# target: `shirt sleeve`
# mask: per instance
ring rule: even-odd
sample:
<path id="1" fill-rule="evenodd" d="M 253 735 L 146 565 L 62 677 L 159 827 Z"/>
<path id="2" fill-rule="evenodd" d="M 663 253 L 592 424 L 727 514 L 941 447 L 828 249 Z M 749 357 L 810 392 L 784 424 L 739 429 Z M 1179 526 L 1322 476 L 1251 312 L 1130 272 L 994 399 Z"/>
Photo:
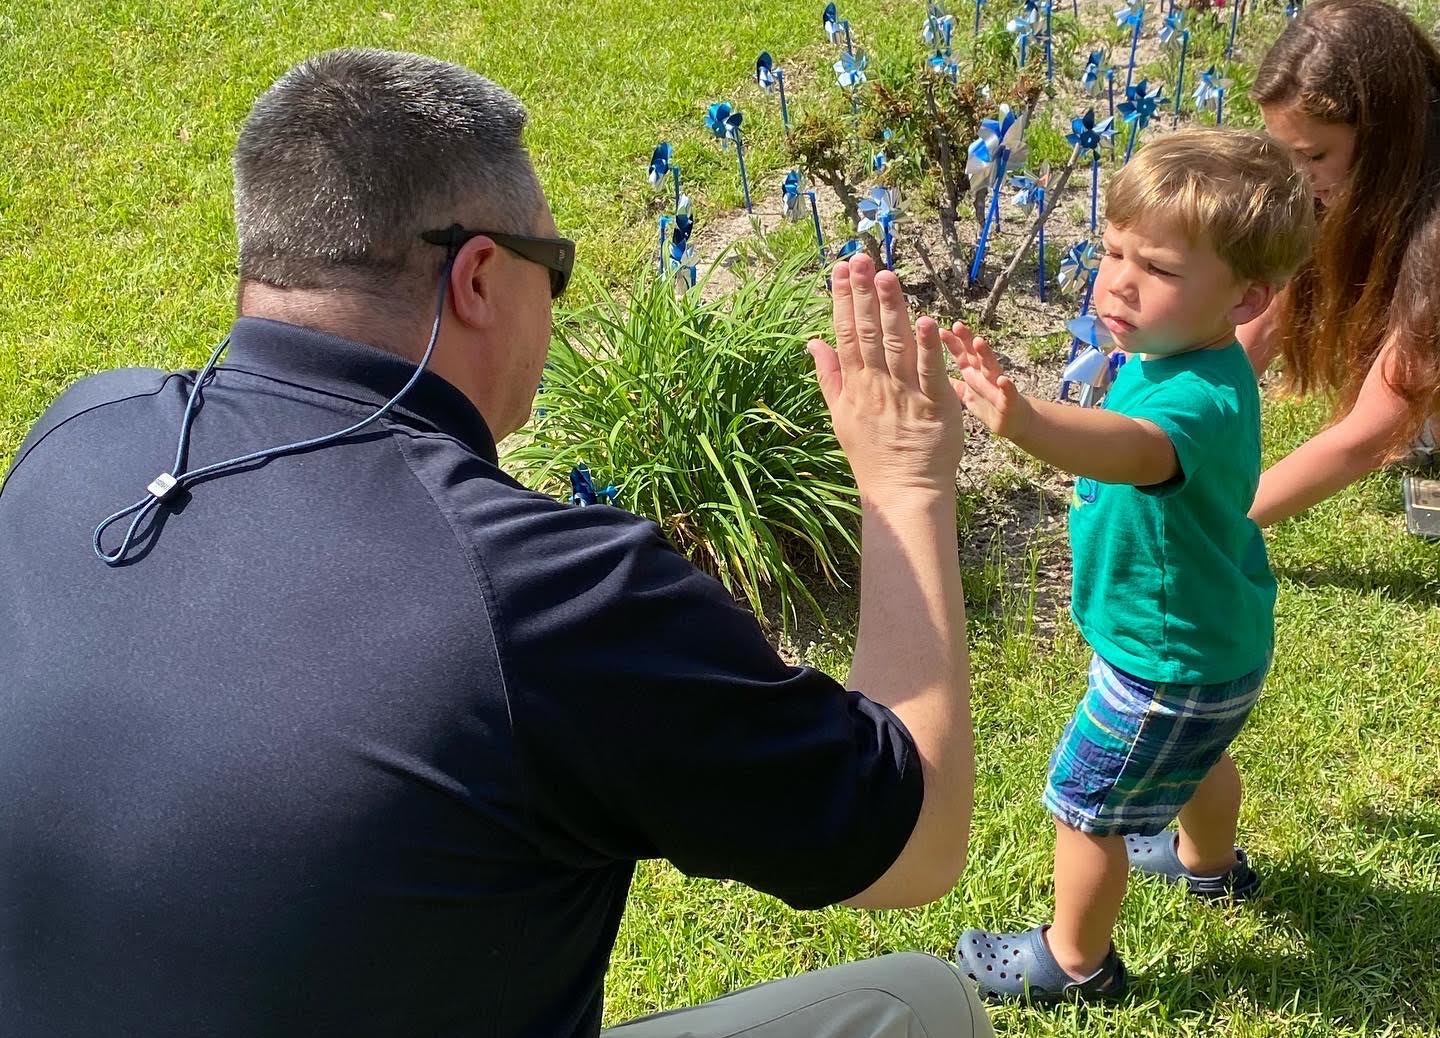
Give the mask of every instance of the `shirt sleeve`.
<path id="1" fill-rule="evenodd" d="M 610 506 L 575 508 L 533 499 L 490 527 L 485 546 L 497 636 L 516 736 L 533 774 L 553 852 L 580 865 L 663 856 L 690 875 L 736 879 L 803 909 L 851 898 L 874 882 L 898 857 L 915 825 L 923 796 L 920 762 L 909 734 L 891 711 L 812 669 L 782 663 L 751 615 L 672 549 L 655 525 Z"/>
<path id="2" fill-rule="evenodd" d="M 1226 408 L 1214 389 L 1203 379 L 1187 373 L 1169 378 L 1157 384 L 1137 402 L 1126 410 L 1127 416 L 1154 424 L 1167 436 L 1176 454 L 1178 469 L 1174 477 L 1162 483 L 1136 489 L 1142 492 L 1158 496 L 1168 496 L 1179 492 L 1214 453 L 1214 445 L 1232 424 L 1235 411 Z"/>

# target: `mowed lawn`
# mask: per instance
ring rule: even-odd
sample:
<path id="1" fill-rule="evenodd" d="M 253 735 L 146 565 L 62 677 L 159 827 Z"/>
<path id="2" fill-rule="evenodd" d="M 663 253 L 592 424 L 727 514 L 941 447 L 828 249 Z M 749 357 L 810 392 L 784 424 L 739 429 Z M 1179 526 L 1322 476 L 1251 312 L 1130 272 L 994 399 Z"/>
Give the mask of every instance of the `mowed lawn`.
<path id="1" fill-rule="evenodd" d="M 95 2 L 10 5 L 0 16 L 0 469 L 49 399 L 75 378 L 116 364 L 196 365 L 232 320 L 234 259 L 228 156 L 240 121 L 256 95 L 296 59 L 329 46 L 356 44 L 419 50 L 471 65 L 515 90 L 532 109 L 531 144 L 562 228 L 580 240 L 583 261 L 618 280 L 643 259 L 653 224 L 643 167 L 660 137 L 675 140 L 701 220 L 740 201 L 731 159 L 707 143 L 700 121 L 710 100 L 735 99 L 749 116 L 753 174 L 773 182 L 780 165 L 778 121 L 746 79 L 757 51 L 769 47 L 801 83 L 826 66 L 817 2 L 474 0 L 470 3 Z M 1266 881 L 1265 896 L 1242 909 L 1205 908 L 1153 883 L 1136 883 L 1116 937 L 1135 979 L 1133 994 L 1116 1006 L 997 1010 L 997 1031 L 1017 1035 L 1431 1036 L 1440 1032 L 1440 718 L 1440 547 L 1403 535 L 1398 476 L 1384 472 L 1276 530 L 1269 542 L 1281 581 L 1278 660 L 1265 696 L 1235 750 L 1248 784 L 1242 835 Z M 712 997 L 734 987 L 854 958 L 914 947 L 945 955 L 965 925 L 1027 926 L 1048 918 L 1051 826 L 1037 802 L 1047 756 L 1079 692 L 1086 650 L 1068 626 L 1049 644 L 1028 636 L 1026 591 L 1009 587 L 972 606 L 979 787 L 970 866 L 956 891 L 928 909 L 889 913 L 795 912 L 735 885 L 686 879 L 665 865 L 642 865 L 609 979 L 609 1020 Z M 860 0 L 842 5 L 861 39 L 877 50 L 911 46 L 924 13 L 921 0 Z M 1267 451 L 1276 458 L 1324 420 L 1318 405 L 1274 402 L 1267 409 Z M 852 633 L 842 629 L 809 656 L 843 678 Z M 1245 53 L 1253 62 L 1265 41 L 1251 38 Z"/>

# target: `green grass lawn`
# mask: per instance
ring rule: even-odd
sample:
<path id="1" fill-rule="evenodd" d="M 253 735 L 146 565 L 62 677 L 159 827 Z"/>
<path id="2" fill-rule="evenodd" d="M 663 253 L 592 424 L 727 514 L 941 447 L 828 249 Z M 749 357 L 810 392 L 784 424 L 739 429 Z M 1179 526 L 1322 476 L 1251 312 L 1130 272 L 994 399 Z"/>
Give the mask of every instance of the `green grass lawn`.
<path id="1" fill-rule="evenodd" d="M 819 36 L 820 3 L 773 0 L 640 0 L 363 3 L 217 0 L 207 3 L 64 0 L 8 6 L 0 16 L 0 468 L 37 415 L 65 384 L 86 373 L 121 364 L 196 365 L 233 318 L 234 235 L 229 212 L 229 153 L 240 121 L 255 95 L 302 55 L 334 45 L 361 44 L 425 51 L 471 65 L 515 90 L 532 108 L 531 143 L 561 226 L 580 239 L 584 263 L 620 278 L 645 254 L 655 211 L 643 174 L 651 146 L 663 136 L 675 142 L 701 217 L 740 202 L 732 163 L 706 140 L 700 122 L 707 102 L 729 97 L 750 115 L 753 170 L 773 182 L 780 160 L 778 118 L 747 82 L 755 52 L 769 47 L 799 83 L 828 64 Z M 1248 783 L 1242 834 L 1267 882 L 1265 896 L 1243 909 L 1207 909 L 1153 883 L 1136 883 L 1117 938 L 1135 979 L 1134 993 L 1116 1007 L 997 1011 L 999 1033 L 1034 1035 L 1422 1036 L 1440 1032 L 1440 731 L 1440 548 L 1403 535 L 1397 476 L 1381 473 L 1275 531 L 1270 543 L 1281 584 L 1277 669 L 1236 754 Z M 642 866 L 610 973 L 608 1020 L 709 998 L 737 986 L 867 955 L 914 947 L 945 955 L 965 925 L 1025 926 L 1048 918 L 1051 825 L 1037 802 L 1049 751 L 1079 693 L 1086 650 L 1067 625 L 1053 645 L 1025 636 L 1025 594 L 1011 590 L 973 613 L 979 789 L 970 867 L 956 891 L 928 909 L 891 913 L 795 912 L 735 885 L 685 879 L 663 864 Z M 921 0 L 852 0 L 843 5 L 861 38 L 882 50 L 919 33 Z M 1267 450 L 1273 459 L 1322 421 L 1318 406 L 1275 402 L 1267 408 Z M 809 658 L 843 677 L 851 635 L 842 630 Z"/>

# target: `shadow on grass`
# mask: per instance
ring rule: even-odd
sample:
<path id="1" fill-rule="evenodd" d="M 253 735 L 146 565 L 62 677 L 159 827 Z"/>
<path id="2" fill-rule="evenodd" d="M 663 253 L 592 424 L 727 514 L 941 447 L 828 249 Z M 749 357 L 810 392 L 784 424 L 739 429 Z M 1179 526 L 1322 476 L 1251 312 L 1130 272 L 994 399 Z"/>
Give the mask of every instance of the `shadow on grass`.
<path id="1" fill-rule="evenodd" d="M 1322 870 L 1301 856 L 1281 860 L 1265 870 L 1264 894 L 1241 911 L 1267 914 L 1284 937 L 1285 950 L 1243 949 L 1218 956 L 1188 972 L 1158 973 L 1139 978 L 1139 989 L 1157 996 L 1173 1008 L 1220 1011 L 1238 995 L 1258 1005 L 1294 1016 L 1303 1015 L 1366 1033 L 1407 1026 L 1432 1034 L 1440 1030 L 1440 977 L 1435 969 L 1435 949 L 1440 943 L 1440 891 L 1390 886 L 1365 875 L 1348 875 Z"/>
<path id="2" fill-rule="evenodd" d="M 1427 570 L 1421 563 L 1411 568 L 1396 566 L 1353 565 L 1341 560 L 1332 560 L 1320 565 L 1276 567 L 1276 576 L 1310 588 L 1332 587 L 1367 593 L 1375 592 L 1393 601 L 1420 606 L 1440 605 L 1440 583 L 1433 568 Z"/>

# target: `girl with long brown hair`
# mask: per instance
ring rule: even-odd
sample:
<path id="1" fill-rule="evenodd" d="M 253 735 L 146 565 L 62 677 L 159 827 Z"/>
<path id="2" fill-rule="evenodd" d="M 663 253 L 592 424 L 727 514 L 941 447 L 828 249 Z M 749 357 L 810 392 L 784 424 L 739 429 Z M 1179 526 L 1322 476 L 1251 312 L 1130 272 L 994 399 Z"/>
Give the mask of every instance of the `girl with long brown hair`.
<path id="1" fill-rule="evenodd" d="M 1270 134 L 1289 145 L 1310 175 L 1322 218 L 1315 256 L 1266 314 L 1238 331 L 1258 372 L 1280 353 L 1288 383 L 1296 392 L 1324 391 L 1336 400 L 1330 425 L 1264 473 L 1250 514 L 1262 527 L 1296 514 L 1387 463 L 1403 457 L 1418 440 L 1431 444 L 1440 409 L 1440 51 L 1413 19 L 1384 0 L 1317 0 L 1290 23 L 1264 58 L 1252 90 Z"/>

